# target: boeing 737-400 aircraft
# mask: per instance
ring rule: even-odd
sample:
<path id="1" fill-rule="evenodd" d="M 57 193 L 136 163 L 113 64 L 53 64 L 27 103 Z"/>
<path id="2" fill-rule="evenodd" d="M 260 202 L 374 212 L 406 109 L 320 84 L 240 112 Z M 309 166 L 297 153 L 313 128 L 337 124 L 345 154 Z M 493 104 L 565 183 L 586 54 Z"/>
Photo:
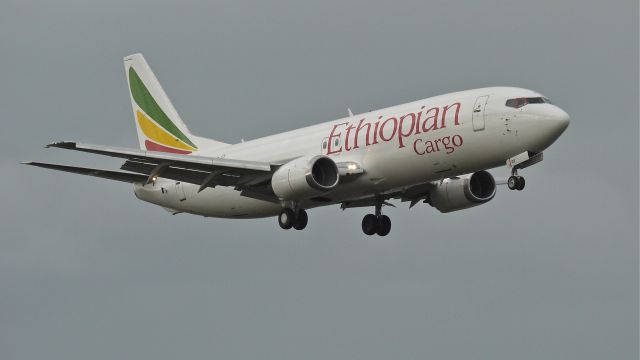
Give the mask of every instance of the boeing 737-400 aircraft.
<path id="1" fill-rule="evenodd" d="M 363 217 L 362 229 L 365 234 L 385 236 L 391 231 L 391 221 L 381 210 L 392 199 L 399 199 L 412 207 L 421 202 L 429 204 L 444 213 L 468 208 L 488 202 L 495 197 L 497 180 L 486 170 L 506 164 L 511 174 L 506 183 L 511 190 L 523 190 L 526 181 L 517 171 L 542 160 L 542 151 L 552 144 L 570 124 L 568 114 L 539 93 L 521 88 L 495 87 L 457 92 L 356 115 L 350 112 L 347 117 L 313 126 L 235 144 L 229 144 L 193 135 L 182 120 L 142 55 L 136 54 L 125 57 L 124 63 L 139 142 L 139 149 L 84 144 L 73 142 L 56 142 L 47 146 L 121 158 L 125 159 L 120 171 L 98 169 L 34 162 L 25 163 L 30 165 L 132 183 L 135 195 L 140 199 L 161 206 L 172 214 L 187 213 L 211 217 L 246 219 L 275 216 L 283 229 L 305 229 L 308 219 L 306 209 L 339 204 L 341 208 L 372 207 L 374 212 Z"/>

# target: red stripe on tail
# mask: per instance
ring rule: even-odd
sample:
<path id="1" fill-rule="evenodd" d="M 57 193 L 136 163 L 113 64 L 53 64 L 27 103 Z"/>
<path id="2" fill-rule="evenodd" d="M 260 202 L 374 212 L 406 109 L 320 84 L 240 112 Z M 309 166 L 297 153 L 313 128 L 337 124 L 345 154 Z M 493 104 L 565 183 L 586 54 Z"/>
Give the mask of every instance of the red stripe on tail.
<path id="1" fill-rule="evenodd" d="M 164 146 L 148 140 L 145 140 L 145 146 L 147 150 L 154 151 L 173 153 L 182 154 L 189 154 L 192 152 L 179 149 L 172 148 Z"/>

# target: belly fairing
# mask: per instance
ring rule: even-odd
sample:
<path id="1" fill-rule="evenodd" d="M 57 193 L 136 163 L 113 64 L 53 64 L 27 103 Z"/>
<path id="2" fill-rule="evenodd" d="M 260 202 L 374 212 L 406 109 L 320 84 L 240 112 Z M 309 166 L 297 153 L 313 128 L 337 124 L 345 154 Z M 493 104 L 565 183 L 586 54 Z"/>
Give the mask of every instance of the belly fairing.
<path id="1" fill-rule="evenodd" d="M 198 186 L 190 184 L 161 179 L 152 184 L 142 185 L 138 184 L 134 185 L 134 193 L 140 199 L 160 206 L 182 212 L 210 217 L 231 218 L 255 218 L 268 217 L 277 215 L 281 208 L 280 204 L 273 203 L 241 196 L 240 192 L 230 187 L 219 186 L 215 188 L 208 188 L 199 193 L 197 192 Z"/>

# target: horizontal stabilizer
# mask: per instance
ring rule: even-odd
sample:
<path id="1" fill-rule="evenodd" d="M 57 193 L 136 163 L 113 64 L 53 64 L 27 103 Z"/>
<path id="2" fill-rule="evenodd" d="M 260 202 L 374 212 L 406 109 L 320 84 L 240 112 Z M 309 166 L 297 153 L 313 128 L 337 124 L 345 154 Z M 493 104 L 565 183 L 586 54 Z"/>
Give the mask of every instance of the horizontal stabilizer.
<path id="1" fill-rule="evenodd" d="M 107 179 L 132 183 L 143 183 L 147 180 L 147 176 L 139 174 L 117 171 L 97 169 L 64 165 L 35 162 L 25 162 L 22 164 L 56 170 L 91 176 Z"/>

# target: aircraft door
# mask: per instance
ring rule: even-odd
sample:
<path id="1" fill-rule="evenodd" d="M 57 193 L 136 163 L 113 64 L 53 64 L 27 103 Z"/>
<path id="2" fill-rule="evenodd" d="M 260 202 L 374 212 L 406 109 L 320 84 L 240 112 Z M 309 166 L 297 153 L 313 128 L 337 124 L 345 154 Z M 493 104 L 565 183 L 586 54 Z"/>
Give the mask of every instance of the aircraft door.
<path id="1" fill-rule="evenodd" d="M 485 108 L 488 101 L 489 95 L 483 95 L 485 96 L 480 96 L 476 99 L 473 110 L 472 118 L 473 130 L 476 131 L 480 131 L 485 129 Z"/>

